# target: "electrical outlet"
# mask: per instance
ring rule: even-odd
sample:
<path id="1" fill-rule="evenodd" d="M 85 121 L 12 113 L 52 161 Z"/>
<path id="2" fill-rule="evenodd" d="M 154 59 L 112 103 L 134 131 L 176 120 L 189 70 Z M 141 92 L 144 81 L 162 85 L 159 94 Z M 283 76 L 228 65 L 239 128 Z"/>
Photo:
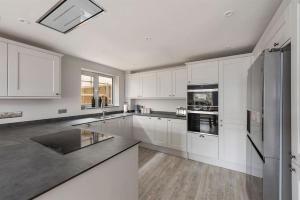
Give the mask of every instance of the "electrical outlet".
<path id="1" fill-rule="evenodd" d="M 58 112 L 58 114 L 62 114 L 67 113 L 67 109 L 59 109 Z"/>

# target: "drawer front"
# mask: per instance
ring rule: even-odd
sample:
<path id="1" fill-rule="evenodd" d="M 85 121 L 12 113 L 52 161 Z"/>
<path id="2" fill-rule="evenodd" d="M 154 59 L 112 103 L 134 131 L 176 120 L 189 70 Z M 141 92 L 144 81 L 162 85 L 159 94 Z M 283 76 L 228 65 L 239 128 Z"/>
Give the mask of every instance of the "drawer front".
<path id="1" fill-rule="evenodd" d="M 189 146 L 188 144 L 189 152 L 190 153 L 211 158 L 218 158 L 218 138 L 217 136 L 213 136 L 200 134 L 192 133 L 188 133 L 188 138 Z"/>

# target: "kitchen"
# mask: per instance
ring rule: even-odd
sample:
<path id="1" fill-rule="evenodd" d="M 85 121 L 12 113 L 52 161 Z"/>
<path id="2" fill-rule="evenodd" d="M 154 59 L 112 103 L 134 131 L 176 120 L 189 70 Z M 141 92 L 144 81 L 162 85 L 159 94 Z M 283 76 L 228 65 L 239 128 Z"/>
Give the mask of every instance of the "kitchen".
<path id="1" fill-rule="evenodd" d="M 212 2 L 205 0 L 185 2 L 176 1 L 160 2 L 142 2 L 131 0 L 120 3 L 104 0 L 52 0 L 41 2 L 34 0 L 24 2 L 2 0 L 0 10 L 0 159 L 0 199 L 107 199 L 111 200 L 176 199 L 208 199 L 212 200 L 241 199 L 294 199 L 300 199 L 299 187 L 300 183 L 299 96 L 300 2 L 296 0 L 256 1 L 232 1 Z"/>

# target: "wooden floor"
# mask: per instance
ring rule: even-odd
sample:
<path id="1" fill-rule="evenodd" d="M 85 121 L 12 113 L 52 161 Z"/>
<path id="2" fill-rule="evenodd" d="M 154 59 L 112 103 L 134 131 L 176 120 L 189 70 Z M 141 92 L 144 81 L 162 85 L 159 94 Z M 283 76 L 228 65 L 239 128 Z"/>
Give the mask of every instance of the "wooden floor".
<path id="1" fill-rule="evenodd" d="M 254 187 L 252 190 L 253 198 L 248 198 L 246 190 L 246 175 L 245 174 L 193 161 L 174 156 L 169 155 L 155 151 L 140 147 L 139 152 L 139 200 L 251 200 L 261 200 L 261 192 L 256 189 L 260 187 Z M 257 186 L 261 183 L 261 179 L 256 178 L 252 178 L 253 186 Z"/>

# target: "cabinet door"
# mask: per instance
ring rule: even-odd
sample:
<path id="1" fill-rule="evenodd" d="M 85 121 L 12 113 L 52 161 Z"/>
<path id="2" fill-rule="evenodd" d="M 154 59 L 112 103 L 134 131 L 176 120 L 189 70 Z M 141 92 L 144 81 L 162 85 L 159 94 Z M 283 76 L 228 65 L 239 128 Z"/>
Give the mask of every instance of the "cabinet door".
<path id="1" fill-rule="evenodd" d="M 247 89 L 247 76 L 248 70 L 251 64 L 251 57 L 244 57 L 246 58 L 241 58 L 229 60 L 221 61 L 220 64 L 220 71 L 219 78 L 220 76 L 219 89 L 219 102 L 221 119 L 225 123 L 241 124 L 246 125 Z"/>
<path id="2" fill-rule="evenodd" d="M 185 68 L 178 68 L 173 71 L 173 96 L 175 97 L 182 98 L 186 98 L 187 93 L 187 69 Z"/>
<path id="3" fill-rule="evenodd" d="M 218 61 L 211 61 L 213 62 L 208 62 L 194 63 L 188 64 L 188 83 L 191 84 L 214 84 L 218 83 L 219 80 L 218 79 L 219 74 L 218 73 Z"/>
<path id="4" fill-rule="evenodd" d="M 101 132 L 102 128 L 101 130 L 102 123 L 100 122 L 93 122 L 91 123 L 83 124 L 76 126 L 75 127 L 80 129 L 93 131 L 97 132 Z"/>
<path id="5" fill-rule="evenodd" d="M 172 71 L 170 70 L 166 71 L 161 71 L 157 73 L 158 89 L 158 96 L 161 97 L 172 97 L 173 93 L 172 84 L 173 84 L 172 75 Z"/>
<path id="6" fill-rule="evenodd" d="M 166 118 L 158 118 L 154 117 L 153 120 L 153 144 L 161 146 L 167 147 L 168 143 L 168 138 L 167 123 L 168 123 Z"/>
<path id="7" fill-rule="evenodd" d="M 146 143 L 152 143 L 153 137 L 153 133 L 152 135 L 153 129 L 153 125 L 151 117 L 137 116 L 133 116 L 133 135 L 136 140 L 139 140 Z"/>
<path id="8" fill-rule="evenodd" d="M 292 170 L 291 168 L 292 178 L 292 200 L 299 200 L 300 198 L 300 169 L 297 165 L 293 164 L 292 165 Z"/>
<path id="9" fill-rule="evenodd" d="M 251 64 L 251 57 L 244 57 L 246 58 L 241 58 L 222 61 L 220 62 L 219 89 L 219 121 L 220 155 L 220 159 L 240 166 L 241 167 L 246 166 L 246 129 L 247 85 L 247 71 Z"/>
<path id="10" fill-rule="evenodd" d="M 7 68 L 8 70 L 7 63 L 7 44 L 3 42 L 0 42 L 0 96 L 7 96 Z"/>
<path id="11" fill-rule="evenodd" d="M 213 136 L 200 134 L 192 133 L 188 133 L 188 152 L 191 153 L 198 155 L 203 156 L 210 158 L 214 158 L 217 159 L 218 157 L 218 138 L 217 136 Z"/>
<path id="12" fill-rule="evenodd" d="M 60 59 L 59 57 L 34 50 L 10 44 L 8 46 L 8 96 L 40 97 L 47 97 L 60 96 Z"/>
<path id="13" fill-rule="evenodd" d="M 120 118 L 119 123 L 119 129 L 121 134 L 122 134 L 121 136 L 128 138 L 132 138 L 132 116 L 127 116 L 129 117 L 124 117 Z"/>
<path id="14" fill-rule="evenodd" d="M 128 80 L 127 91 L 128 89 L 127 93 L 129 98 L 134 98 L 141 97 L 141 83 L 139 74 L 134 74 L 132 75 L 128 75 Z"/>
<path id="15" fill-rule="evenodd" d="M 247 134 L 245 129 L 243 125 L 229 124 L 224 124 L 223 126 L 222 137 L 220 135 L 220 159 L 229 162 L 233 163 L 242 167 L 246 165 L 246 140 Z"/>
<path id="16" fill-rule="evenodd" d="M 187 151 L 186 147 L 187 129 L 187 124 L 186 120 L 168 119 L 168 125 L 169 147 L 186 152 Z"/>
<path id="17" fill-rule="evenodd" d="M 157 97 L 157 73 L 155 72 L 149 72 L 151 73 L 147 73 L 141 74 L 141 78 L 142 84 L 141 82 L 142 88 L 142 97 L 144 98 L 148 98 L 148 97 L 152 98 L 153 97 Z"/>

